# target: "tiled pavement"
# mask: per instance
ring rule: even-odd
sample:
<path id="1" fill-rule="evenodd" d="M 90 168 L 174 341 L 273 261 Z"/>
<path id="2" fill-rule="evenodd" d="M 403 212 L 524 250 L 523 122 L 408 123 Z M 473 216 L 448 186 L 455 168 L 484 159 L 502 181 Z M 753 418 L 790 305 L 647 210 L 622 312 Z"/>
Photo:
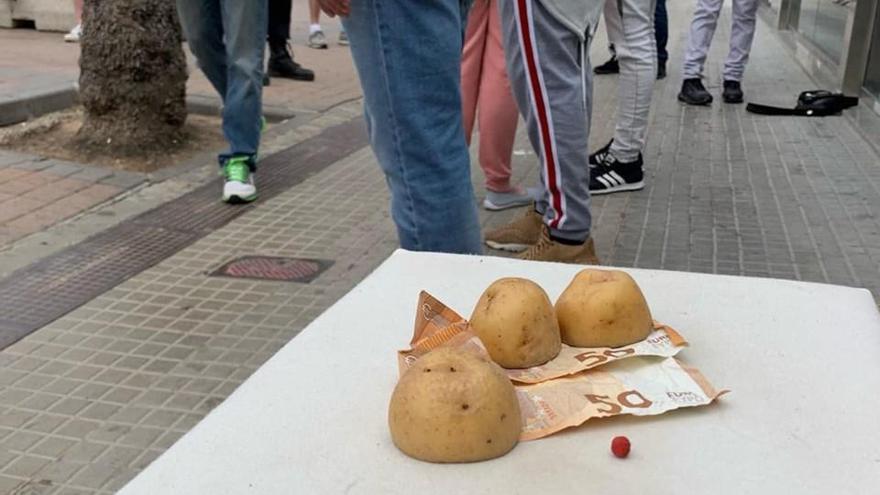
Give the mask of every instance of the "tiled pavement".
<path id="1" fill-rule="evenodd" d="M 171 258 L 133 278 L 0 353 L 0 493 L 33 494 L 111 493 L 181 436 L 311 320 L 382 261 L 396 244 L 383 180 L 368 150 L 362 150 L 254 209 Z M 846 119 L 771 119 L 745 115 L 743 107 L 684 108 L 673 100 L 680 80 L 674 75 L 678 57 L 669 64 L 673 77 L 658 84 L 648 156 L 649 187 L 642 192 L 595 198 L 595 235 L 600 255 L 610 264 L 793 278 L 872 287 L 876 296 L 880 285 L 877 213 L 880 209 L 880 160 Z M 205 274 L 231 258 L 246 254 L 315 257 L 336 260 L 331 269 L 309 285 L 211 278 Z M 764 101 L 789 104 L 798 91 L 812 86 L 774 37 L 760 24 L 746 89 Z M 594 130 L 595 146 L 609 137 L 614 104 L 614 78 L 596 79 Z M 358 104 L 344 104 L 305 126 L 289 131 L 290 144 L 359 114 Z M 535 179 L 535 159 L 521 135 L 515 165 L 518 177 L 529 184 Z M 709 85 L 717 90 L 718 59 L 728 32 L 719 31 L 712 57 Z M 519 212 L 483 215 L 484 225 L 499 224 Z M 672 18 L 680 38 L 687 13 L 675 6 Z M 605 59 L 601 46 L 595 46 L 594 61 Z M 681 39 L 674 39 L 673 54 L 680 53 Z"/>
<path id="2" fill-rule="evenodd" d="M 0 150 L 0 249 L 16 240 L 55 224 L 101 203 L 143 183 L 146 179 L 145 175 L 77 164 L 58 160 L 45 160 L 30 156 Z"/>

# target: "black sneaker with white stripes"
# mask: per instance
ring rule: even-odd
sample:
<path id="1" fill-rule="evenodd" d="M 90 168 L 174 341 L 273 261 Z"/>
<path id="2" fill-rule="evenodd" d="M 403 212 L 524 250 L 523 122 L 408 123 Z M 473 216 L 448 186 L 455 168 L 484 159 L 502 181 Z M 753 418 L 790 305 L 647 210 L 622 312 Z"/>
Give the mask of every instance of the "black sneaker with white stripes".
<path id="1" fill-rule="evenodd" d="M 605 161 L 609 155 L 610 148 L 612 145 L 613 139 L 606 144 L 606 145 L 590 155 L 589 158 L 589 164 L 590 168 L 596 167 L 601 163 Z"/>
<path id="2" fill-rule="evenodd" d="M 605 159 L 590 169 L 590 180 L 589 189 L 592 196 L 617 192 L 639 190 L 644 188 L 643 173 L 643 159 L 641 153 L 634 162 L 621 162 L 609 154 L 605 154 Z"/>

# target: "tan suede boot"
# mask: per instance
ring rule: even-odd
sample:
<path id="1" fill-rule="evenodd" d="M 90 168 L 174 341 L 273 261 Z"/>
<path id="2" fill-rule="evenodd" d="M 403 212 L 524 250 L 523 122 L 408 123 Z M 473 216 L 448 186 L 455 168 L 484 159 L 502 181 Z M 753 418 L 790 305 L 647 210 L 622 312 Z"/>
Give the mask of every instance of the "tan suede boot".
<path id="1" fill-rule="evenodd" d="M 488 246 L 495 249 L 513 252 L 521 252 L 527 250 L 539 241 L 544 224 L 541 215 L 537 213 L 534 209 L 530 209 L 524 216 L 508 224 L 495 229 L 489 232 L 485 236 L 485 241 Z"/>
<path id="2" fill-rule="evenodd" d="M 581 245 L 570 245 L 557 242 L 550 238 L 548 229 L 544 228 L 541 235 L 539 242 L 523 253 L 519 255 L 519 259 L 527 260 L 557 262 L 577 264 L 582 264 L 599 265 L 600 262 L 595 252 L 594 244 L 592 238 L 587 239 L 585 243 Z"/>

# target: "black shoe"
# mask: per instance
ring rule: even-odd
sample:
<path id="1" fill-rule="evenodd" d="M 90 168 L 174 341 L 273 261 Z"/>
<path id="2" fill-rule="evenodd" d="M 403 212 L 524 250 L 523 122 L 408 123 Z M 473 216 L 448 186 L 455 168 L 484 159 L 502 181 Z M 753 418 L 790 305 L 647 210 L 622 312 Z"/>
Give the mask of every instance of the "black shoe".
<path id="1" fill-rule="evenodd" d="M 657 80 L 661 80 L 666 78 L 667 74 L 666 67 L 666 62 L 664 61 L 658 61 L 657 70 Z"/>
<path id="2" fill-rule="evenodd" d="M 596 167 L 605 161 L 609 155 L 609 151 L 614 139 L 612 139 L 603 147 L 593 153 L 589 157 L 589 164 L 590 168 Z"/>
<path id="3" fill-rule="evenodd" d="M 312 81 L 316 78 L 314 72 L 303 67 L 294 61 L 290 53 L 286 44 L 270 44 L 270 55 L 267 72 L 269 76 L 283 78 L 305 81 Z"/>
<path id="4" fill-rule="evenodd" d="M 723 89 L 722 98 L 725 103 L 733 104 L 742 103 L 744 100 L 744 95 L 739 81 L 727 80 L 723 82 Z"/>
<path id="5" fill-rule="evenodd" d="M 644 188 L 643 173 L 643 159 L 640 152 L 636 161 L 624 163 L 619 161 L 608 153 L 605 160 L 597 166 L 590 169 L 590 178 L 589 189 L 591 195 L 599 195 L 617 192 L 639 190 Z"/>
<path id="6" fill-rule="evenodd" d="M 700 78 L 690 78 L 683 81 L 681 92 L 678 94 L 678 100 L 690 105 L 708 105 L 713 101 L 713 97 L 704 87 Z"/>
<path id="7" fill-rule="evenodd" d="M 270 81 L 270 77 L 266 74 L 264 72 L 262 80 L 262 85 L 265 87 L 270 86 L 271 82 Z"/>
<path id="8" fill-rule="evenodd" d="M 616 74 L 619 73 L 619 64 L 616 56 L 612 56 L 609 60 L 602 64 L 594 68 L 594 73 L 598 75 Z"/>

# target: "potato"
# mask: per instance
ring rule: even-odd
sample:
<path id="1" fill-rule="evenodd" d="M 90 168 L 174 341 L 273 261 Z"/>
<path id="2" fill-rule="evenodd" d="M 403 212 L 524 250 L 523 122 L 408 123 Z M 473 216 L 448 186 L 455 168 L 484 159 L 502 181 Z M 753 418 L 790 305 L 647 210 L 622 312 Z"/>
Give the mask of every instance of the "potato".
<path id="1" fill-rule="evenodd" d="M 485 346 L 493 360 L 504 368 L 526 368 L 543 364 L 557 356 L 561 349 L 561 339 L 559 327 L 552 303 L 544 290 L 534 282 L 520 278 L 503 278 L 496 281 L 485 290 L 477 304 L 470 319 L 471 326 Z"/>
<path id="2" fill-rule="evenodd" d="M 586 269 L 578 273 L 559 298 L 555 307 L 560 327 L 563 342 L 573 347 L 618 347 L 644 340 L 653 330 L 653 322 L 648 305 L 639 287 L 630 275 L 622 271 L 610 270 Z"/>
<path id="3" fill-rule="evenodd" d="M 521 430 L 521 418 L 518 400 L 513 386 L 501 368 L 487 359 L 464 350 L 449 348 L 438 348 L 424 356 L 405 372 L 394 390 L 389 407 L 389 426 L 394 444 L 407 455 L 424 461 L 446 463 L 488 460 L 506 454 L 517 444 Z"/>

